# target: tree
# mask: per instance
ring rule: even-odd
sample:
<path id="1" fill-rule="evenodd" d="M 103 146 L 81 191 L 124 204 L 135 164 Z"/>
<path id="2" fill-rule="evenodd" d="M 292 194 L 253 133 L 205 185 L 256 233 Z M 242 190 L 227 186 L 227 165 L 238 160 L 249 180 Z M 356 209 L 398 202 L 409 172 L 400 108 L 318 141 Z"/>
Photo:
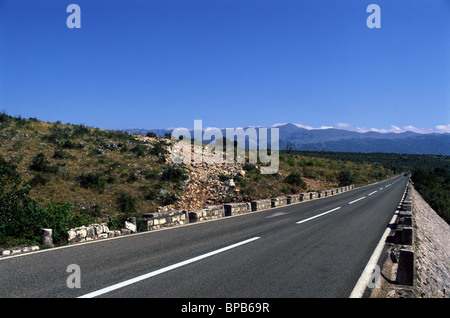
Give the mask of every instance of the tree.
<path id="1" fill-rule="evenodd" d="M 354 177 L 350 170 L 343 170 L 345 171 L 340 171 L 338 177 L 339 186 L 346 186 L 351 185 L 354 181 L 355 178 Z"/>
<path id="2" fill-rule="evenodd" d="M 302 179 L 300 173 L 296 172 L 292 172 L 285 178 L 285 182 L 297 187 L 306 188 L 306 184 Z"/>

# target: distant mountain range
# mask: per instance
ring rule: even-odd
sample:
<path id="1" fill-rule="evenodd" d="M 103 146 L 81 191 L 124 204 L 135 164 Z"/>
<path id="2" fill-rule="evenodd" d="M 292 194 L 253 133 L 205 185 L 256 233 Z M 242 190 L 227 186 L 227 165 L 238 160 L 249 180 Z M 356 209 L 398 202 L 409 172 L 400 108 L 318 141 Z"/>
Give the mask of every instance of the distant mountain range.
<path id="1" fill-rule="evenodd" d="M 424 154 L 450 155 L 450 134 L 446 133 L 440 134 L 436 133 L 422 134 L 409 131 L 400 133 L 382 133 L 370 131 L 364 133 L 340 129 L 331 128 L 327 129 L 307 129 L 295 124 L 289 123 L 278 125 L 280 142 L 279 150 L 284 150 L 288 149 L 295 150 L 350 152 L 359 152 L 368 153 L 372 152 L 391 153 Z M 162 137 L 172 132 L 174 128 L 164 129 L 143 129 L 129 128 L 121 131 L 137 134 L 145 135 L 149 132 L 153 132 L 158 136 Z M 223 134 L 225 137 L 225 130 L 223 129 Z M 260 128 L 255 127 L 256 131 Z"/>

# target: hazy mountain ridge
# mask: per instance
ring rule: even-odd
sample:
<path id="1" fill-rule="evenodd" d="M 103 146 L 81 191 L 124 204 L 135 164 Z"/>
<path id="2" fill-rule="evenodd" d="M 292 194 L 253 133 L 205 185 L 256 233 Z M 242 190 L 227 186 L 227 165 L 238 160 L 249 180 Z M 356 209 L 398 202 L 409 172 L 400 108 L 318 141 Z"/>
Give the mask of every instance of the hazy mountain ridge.
<path id="1" fill-rule="evenodd" d="M 450 133 L 437 134 L 439 133 L 422 134 L 409 131 L 398 133 L 383 133 L 371 131 L 363 133 L 341 129 L 332 128 L 326 129 L 308 129 L 300 127 L 294 124 L 288 123 L 289 124 L 278 125 L 280 142 L 280 150 L 290 149 L 295 150 L 327 151 L 346 152 L 373 152 L 396 153 L 421 154 L 427 154 L 450 155 Z M 159 136 L 172 133 L 173 129 L 148 129 L 129 128 L 121 131 L 143 135 L 152 132 Z M 221 129 L 224 136 L 225 136 L 225 129 Z M 260 128 L 255 127 L 256 131 Z"/>

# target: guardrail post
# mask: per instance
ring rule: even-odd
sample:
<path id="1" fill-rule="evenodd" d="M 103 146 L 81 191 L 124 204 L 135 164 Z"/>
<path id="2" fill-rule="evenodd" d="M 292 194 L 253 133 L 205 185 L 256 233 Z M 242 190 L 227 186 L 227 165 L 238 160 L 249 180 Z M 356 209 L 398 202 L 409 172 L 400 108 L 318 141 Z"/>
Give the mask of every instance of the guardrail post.
<path id="1" fill-rule="evenodd" d="M 42 244 L 49 247 L 54 247 L 52 235 L 52 229 L 42 229 L 41 232 L 41 244 Z"/>
<path id="2" fill-rule="evenodd" d="M 403 285 L 408 285 L 413 286 L 414 264 L 414 254 L 413 250 L 407 249 L 401 249 L 400 251 L 398 268 L 397 272 L 396 283 Z"/>

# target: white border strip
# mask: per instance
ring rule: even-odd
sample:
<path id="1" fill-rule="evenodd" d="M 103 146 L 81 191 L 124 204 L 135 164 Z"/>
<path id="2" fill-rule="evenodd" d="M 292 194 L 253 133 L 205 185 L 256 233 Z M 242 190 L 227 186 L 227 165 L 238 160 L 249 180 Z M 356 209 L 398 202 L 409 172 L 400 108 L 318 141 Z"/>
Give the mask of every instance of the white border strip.
<path id="1" fill-rule="evenodd" d="M 362 298 L 362 297 L 370 279 L 375 270 L 377 264 L 385 245 L 387 237 L 391 233 L 391 228 L 388 226 L 385 231 L 367 264 L 362 273 L 352 292 L 348 298 Z M 388 225 L 395 224 L 399 211 L 396 209 L 395 213 Z M 400 201 L 401 204 L 405 196 L 407 189 L 408 184 L 407 182 L 404 192 Z"/>
<path id="2" fill-rule="evenodd" d="M 349 297 L 350 298 L 362 298 L 364 292 L 374 272 L 380 256 L 384 248 L 385 242 L 391 230 L 388 226 L 385 231 L 367 264 L 364 270 Z M 390 224 L 395 224 L 398 213 L 397 210 L 390 222 Z"/>

